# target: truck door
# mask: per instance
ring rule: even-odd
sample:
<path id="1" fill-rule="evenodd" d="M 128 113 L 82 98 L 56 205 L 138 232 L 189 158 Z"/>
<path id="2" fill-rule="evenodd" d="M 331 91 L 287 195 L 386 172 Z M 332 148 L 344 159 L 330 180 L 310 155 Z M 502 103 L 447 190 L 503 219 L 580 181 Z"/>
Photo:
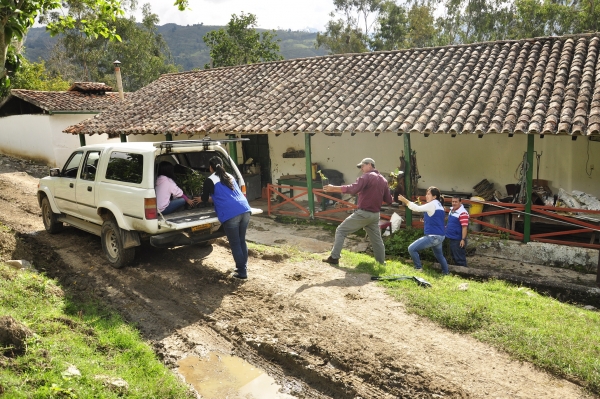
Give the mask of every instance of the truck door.
<path id="1" fill-rule="evenodd" d="M 101 222 L 101 217 L 97 214 L 96 205 L 96 184 L 98 163 L 101 152 L 93 150 L 87 152 L 79 172 L 79 177 L 76 184 L 76 195 L 79 213 L 84 219 L 99 223 Z"/>
<path id="2" fill-rule="evenodd" d="M 71 156 L 62 169 L 60 177 L 55 186 L 54 198 L 61 212 L 73 215 L 79 214 L 76 199 L 76 184 L 79 167 L 83 157 L 83 151 L 76 151 Z"/>

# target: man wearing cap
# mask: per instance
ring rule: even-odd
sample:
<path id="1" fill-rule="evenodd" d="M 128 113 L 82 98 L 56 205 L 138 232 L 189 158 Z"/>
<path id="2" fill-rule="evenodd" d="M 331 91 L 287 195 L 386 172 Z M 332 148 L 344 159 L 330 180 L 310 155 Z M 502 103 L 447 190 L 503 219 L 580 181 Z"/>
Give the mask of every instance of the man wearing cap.
<path id="1" fill-rule="evenodd" d="M 452 196 L 452 207 L 449 212 L 445 235 L 448 240 L 449 238 L 451 254 L 455 264 L 461 266 L 467 266 L 466 257 L 467 232 L 469 220 L 469 215 L 461 202 L 461 198 L 457 196 Z"/>
<path id="2" fill-rule="evenodd" d="M 334 246 L 329 257 L 323 261 L 335 265 L 339 264 L 343 244 L 347 235 L 355 232 L 362 228 L 366 230 L 372 246 L 376 261 L 380 263 L 385 263 L 385 250 L 379 226 L 381 202 L 393 203 L 387 180 L 375 168 L 375 161 L 371 158 L 364 158 L 357 166 L 363 173 L 353 184 L 340 186 L 327 185 L 323 187 L 323 191 L 330 192 L 346 193 L 358 196 L 357 210 L 339 225 L 336 230 Z"/>

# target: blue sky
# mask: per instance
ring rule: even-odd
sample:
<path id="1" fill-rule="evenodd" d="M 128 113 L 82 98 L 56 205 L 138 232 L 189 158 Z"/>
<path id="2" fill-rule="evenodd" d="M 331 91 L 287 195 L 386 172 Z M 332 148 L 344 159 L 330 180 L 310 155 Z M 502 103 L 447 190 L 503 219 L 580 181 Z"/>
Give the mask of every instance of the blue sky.
<path id="1" fill-rule="evenodd" d="M 334 10 L 333 0 L 190 0 L 190 10 L 180 12 L 173 4 L 175 0 L 139 0 L 139 10 L 144 3 L 150 3 L 154 14 L 159 15 L 160 20 L 159 24 L 174 23 L 181 25 L 189 25 L 201 23 L 205 25 L 225 25 L 230 19 L 232 14 L 249 13 L 256 14 L 259 28 L 303 30 L 309 29 L 323 31 L 325 25 L 329 19 L 329 13 Z M 141 11 L 136 14 L 141 16 Z"/>

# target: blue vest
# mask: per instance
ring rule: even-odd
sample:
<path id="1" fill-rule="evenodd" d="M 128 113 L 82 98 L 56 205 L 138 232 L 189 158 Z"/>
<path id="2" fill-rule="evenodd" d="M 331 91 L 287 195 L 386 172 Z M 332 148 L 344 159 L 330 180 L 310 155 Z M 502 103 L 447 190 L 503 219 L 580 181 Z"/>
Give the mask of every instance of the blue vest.
<path id="1" fill-rule="evenodd" d="M 445 228 L 444 224 L 445 216 L 445 212 L 443 207 L 439 201 L 434 200 L 436 205 L 436 209 L 432 217 L 427 213 L 424 214 L 424 235 L 434 235 L 445 236 Z"/>
<path id="2" fill-rule="evenodd" d="M 251 211 L 251 209 L 246 198 L 243 194 L 234 178 L 229 173 L 228 175 L 232 181 L 234 186 L 234 190 L 229 189 L 226 185 L 222 183 L 216 173 L 208 177 L 214 182 L 214 191 L 212 197 L 216 213 L 219 220 L 222 223 L 238 215 Z"/>
<path id="3" fill-rule="evenodd" d="M 462 227 L 460 223 L 459 217 L 463 212 L 467 213 L 465 209 L 462 204 L 457 211 L 451 210 L 449 214 L 446 229 L 446 237 L 450 239 L 457 240 L 462 239 Z"/>

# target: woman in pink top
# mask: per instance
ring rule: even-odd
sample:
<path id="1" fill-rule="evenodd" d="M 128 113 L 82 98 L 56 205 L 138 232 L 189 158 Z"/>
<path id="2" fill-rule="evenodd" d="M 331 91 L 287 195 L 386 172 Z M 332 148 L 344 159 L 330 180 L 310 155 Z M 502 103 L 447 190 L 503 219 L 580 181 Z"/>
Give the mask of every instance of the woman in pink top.
<path id="1" fill-rule="evenodd" d="M 174 181 L 174 166 L 168 162 L 160 162 L 158 170 L 158 176 L 155 187 L 157 202 L 157 207 L 159 212 L 164 215 L 172 213 L 181 210 L 187 202 L 191 206 L 193 206 L 195 202 L 187 197 Z"/>

